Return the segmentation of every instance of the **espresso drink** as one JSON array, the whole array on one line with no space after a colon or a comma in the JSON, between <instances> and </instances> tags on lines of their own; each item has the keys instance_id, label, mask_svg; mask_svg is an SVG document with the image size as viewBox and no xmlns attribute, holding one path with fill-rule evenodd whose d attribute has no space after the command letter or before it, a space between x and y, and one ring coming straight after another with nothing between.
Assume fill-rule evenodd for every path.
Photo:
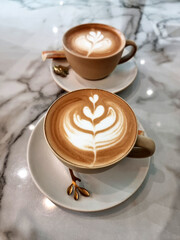
<instances>
[{"instance_id":1,"label":"espresso drink","mask_svg":"<svg viewBox=\"0 0 180 240\"><path fill-rule=\"evenodd\" d=\"M67 48L75 53L88 57L102 57L111 55L115 53L120 49L121 43L121 38L118 32L114 29L104 25L98 24L93 24L87 25L89 24L85 25L81 25L72 29L68 32L66 34L64 41Z\"/></svg>"},{"instance_id":2,"label":"espresso drink","mask_svg":"<svg viewBox=\"0 0 180 240\"><path fill-rule=\"evenodd\" d=\"M106 166L119 160L129 152L135 144L137 132L137 124L135 115L127 103L117 96L111 93L102 90L92 89L87 89L85 90L80 90L72 92L58 99L50 108L47 114L45 122L45 133L48 143L57 155L62 158L71 163L85 167L91 167L89 168Z\"/></svg>"}]
</instances>

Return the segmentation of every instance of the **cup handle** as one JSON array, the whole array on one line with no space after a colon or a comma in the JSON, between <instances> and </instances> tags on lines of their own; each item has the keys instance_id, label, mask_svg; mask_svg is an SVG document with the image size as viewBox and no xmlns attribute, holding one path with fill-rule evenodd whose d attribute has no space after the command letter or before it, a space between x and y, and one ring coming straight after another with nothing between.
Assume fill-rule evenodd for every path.
<instances>
[{"instance_id":1,"label":"cup handle","mask_svg":"<svg viewBox=\"0 0 180 240\"><path fill-rule=\"evenodd\" d=\"M134 41L128 40L126 40L126 42L125 47L130 46L132 47L129 53L120 59L119 63L118 64L124 63L125 62L132 58L135 54L137 50L137 46Z\"/></svg>"},{"instance_id":2,"label":"cup handle","mask_svg":"<svg viewBox=\"0 0 180 240\"><path fill-rule=\"evenodd\" d=\"M155 145L154 141L150 138L140 135L138 135L136 142L134 147L128 155L127 157L138 158L142 158L149 157L153 155L155 151Z\"/></svg>"}]
</instances>

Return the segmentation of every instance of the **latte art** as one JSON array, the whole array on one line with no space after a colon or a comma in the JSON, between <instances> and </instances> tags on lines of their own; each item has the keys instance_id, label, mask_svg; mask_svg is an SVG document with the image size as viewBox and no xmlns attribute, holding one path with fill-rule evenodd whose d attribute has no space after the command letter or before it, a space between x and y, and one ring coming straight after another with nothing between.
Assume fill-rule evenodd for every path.
<instances>
[{"instance_id":1,"label":"latte art","mask_svg":"<svg viewBox=\"0 0 180 240\"><path fill-rule=\"evenodd\" d=\"M45 123L45 134L49 144L55 153L63 159L71 163L91 168L109 164L127 155L127 149L129 150L133 146L136 139L137 129L135 115L127 104L121 99L115 95L105 91L96 89L88 89L84 90L79 90L68 94L57 100L52 106L48 112Z\"/></svg>"},{"instance_id":2,"label":"latte art","mask_svg":"<svg viewBox=\"0 0 180 240\"><path fill-rule=\"evenodd\" d=\"M87 52L86 56L88 56L92 53L95 53L102 52L106 51L111 48L112 43L110 39L109 38L105 38L101 31L90 31L87 35L83 35L79 36L75 39L74 40L74 44L79 50Z\"/></svg>"},{"instance_id":3,"label":"latte art","mask_svg":"<svg viewBox=\"0 0 180 240\"><path fill-rule=\"evenodd\" d=\"M92 107L86 106L83 107L83 112L84 116L81 117L78 113L78 111L72 107L65 115L63 121L63 126L66 133L67 139L76 147L81 150L86 151L92 151L94 154L94 158L91 164L93 166L96 162L96 152L100 150L110 148L121 140L126 133L127 125L125 120L124 122L124 114L120 111L111 107L106 107L102 105L98 105L99 96L96 93L95 95L88 97L92 104ZM73 115L73 124L71 124L70 116ZM103 118L95 123L96 119L97 120L101 117Z\"/></svg>"}]
</instances>

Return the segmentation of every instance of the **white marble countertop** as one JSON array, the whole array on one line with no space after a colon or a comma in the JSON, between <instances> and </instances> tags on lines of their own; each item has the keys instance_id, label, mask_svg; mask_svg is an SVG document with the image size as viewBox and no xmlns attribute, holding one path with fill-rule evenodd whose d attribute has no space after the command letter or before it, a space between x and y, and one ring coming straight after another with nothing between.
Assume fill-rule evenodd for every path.
<instances>
[{"instance_id":1,"label":"white marble countertop","mask_svg":"<svg viewBox=\"0 0 180 240\"><path fill-rule=\"evenodd\" d=\"M0 240L26 240L91 239L122 239L171 240L180 239L180 157L180 72L179 68L180 58L180 5L179 1L151 0L122 1L114 0L96 1L92 0L85 1L81 0L47 1L40 0L30 1L26 0L18 1L2 1L0 11L0 137ZM49 69L49 61L42 63L41 58L41 51L60 48L62 35L70 27L87 22L98 22L111 25L121 30L127 38L134 40L138 46L136 57L139 72L137 78L131 86L118 94L130 104L143 124L149 136L155 140L157 148L154 156L151 160L149 172L143 184L135 194L123 203L111 209L97 213L79 213L64 209L51 204L37 188L31 178L27 165L27 159L26 155L28 139L35 124L46 111L52 102L64 92L53 82Z\"/></svg>"}]
</instances>

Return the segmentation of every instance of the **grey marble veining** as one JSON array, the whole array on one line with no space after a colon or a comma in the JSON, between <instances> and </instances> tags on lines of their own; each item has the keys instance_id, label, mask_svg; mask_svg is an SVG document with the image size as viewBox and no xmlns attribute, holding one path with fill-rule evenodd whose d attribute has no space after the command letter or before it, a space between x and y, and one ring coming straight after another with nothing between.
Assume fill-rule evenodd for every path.
<instances>
[{"instance_id":1,"label":"grey marble veining","mask_svg":"<svg viewBox=\"0 0 180 240\"><path fill-rule=\"evenodd\" d=\"M0 148L0 240L26 240L87 239L135 239L176 240L180 239L179 225L180 221L180 163L179 159L180 149L180 73L179 68L180 50L180 1L141 0L133 1L128 0L122 1L85 1L81 0L49 1L38 0L34 1L3 1L1 3L0 14ZM103 212L83 214L69 211L51 204L43 194L37 189L32 180L28 169L26 155L28 139L36 123L56 98L65 92L54 83L50 74L48 61L42 63L41 58L41 51L61 48L62 44L61 39L65 31L70 27L87 22L98 22L111 25L121 30L130 39L135 40L139 48L135 58L139 69L136 79L131 86L118 94L126 100L132 107L145 128L149 136L155 140L157 148L156 152L151 161L149 173L143 184L133 196L121 205Z\"/></svg>"}]
</instances>

